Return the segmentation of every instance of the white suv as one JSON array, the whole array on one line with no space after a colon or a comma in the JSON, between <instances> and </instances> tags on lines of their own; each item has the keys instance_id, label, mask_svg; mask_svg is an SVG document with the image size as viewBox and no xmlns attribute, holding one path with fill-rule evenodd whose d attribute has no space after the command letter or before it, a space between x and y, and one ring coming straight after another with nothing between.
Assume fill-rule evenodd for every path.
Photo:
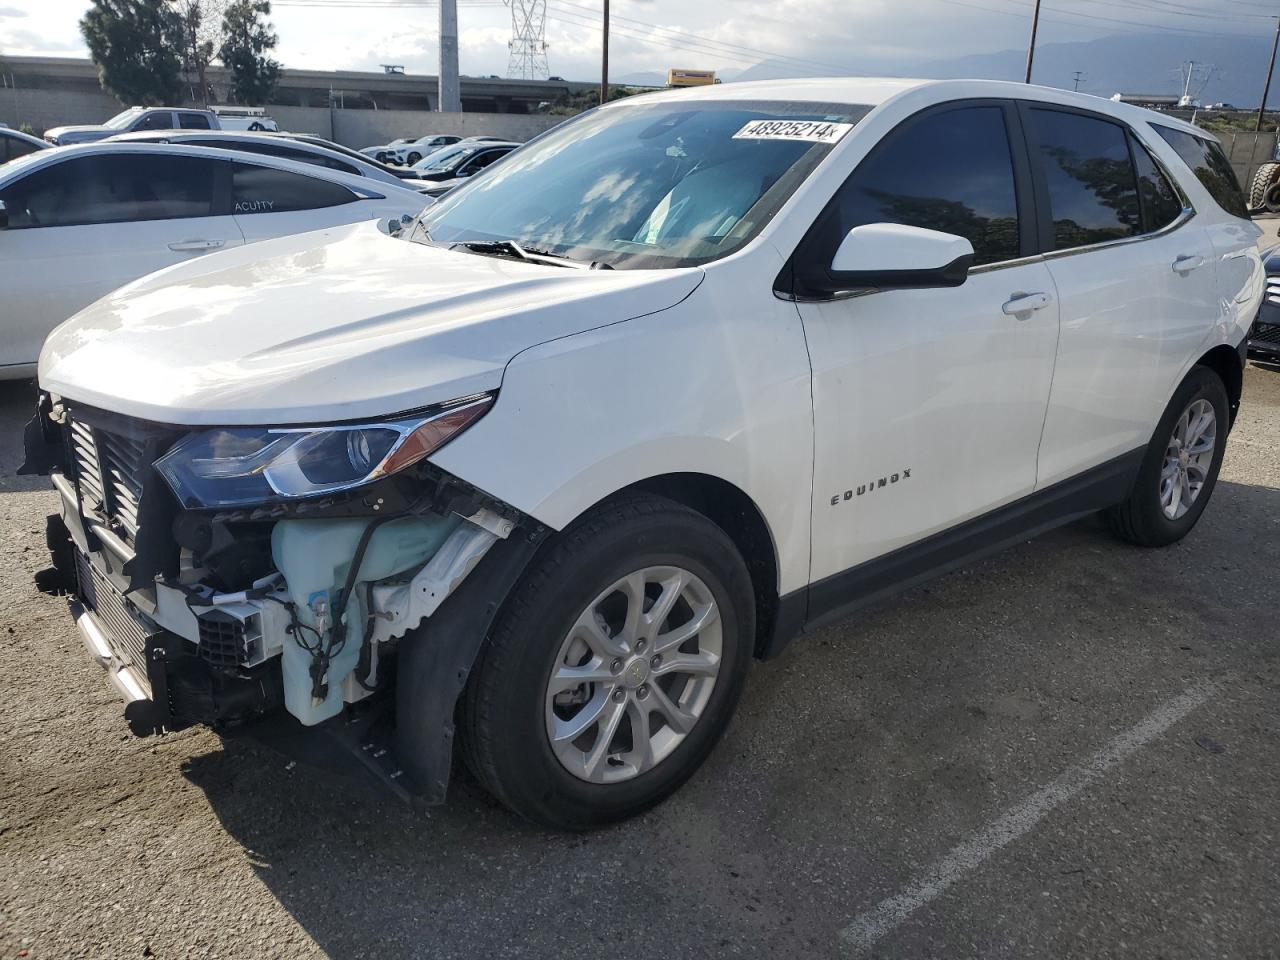
<instances>
[{"instance_id":1,"label":"white suv","mask_svg":"<svg viewBox=\"0 0 1280 960\"><path fill-rule=\"evenodd\" d=\"M998 82L837 79L734 84L629 98L581 116L535 140L424 212L403 242L363 225L223 252L145 279L86 310L50 336L40 361L41 411L29 429L27 470L51 469L63 506L48 530L58 572L71 573L85 642L130 701L129 720L142 732L260 717L391 737L384 775L424 803L444 799L456 722L474 774L509 807L541 823L583 829L644 811L689 778L727 727L751 659L773 656L795 635L973 556L1098 510L1127 541L1157 547L1185 537L1209 502L1241 393L1243 341L1264 289L1254 228L1218 145L1203 130L1136 108L1061 91Z\"/></svg>"}]
</instances>

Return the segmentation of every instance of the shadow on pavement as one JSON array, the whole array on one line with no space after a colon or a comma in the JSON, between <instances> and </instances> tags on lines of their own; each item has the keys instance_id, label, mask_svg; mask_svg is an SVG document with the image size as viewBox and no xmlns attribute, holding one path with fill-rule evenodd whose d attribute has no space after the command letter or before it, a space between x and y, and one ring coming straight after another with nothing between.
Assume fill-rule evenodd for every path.
<instances>
[{"instance_id":1,"label":"shadow on pavement","mask_svg":"<svg viewBox=\"0 0 1280 960\"><path fill-rule=\"evenodd\" d=\"M36 389L33 380L0 381L0 435L11 439L0 445L0 494L11 492L26 492L51 489L47 478L36 476L18 476L16 472L21 464L23 453L22 436L24 427L33 414L35 409Z\"/></svg>"},{"instance_id":2,"label":"shadow on pavement","mask_svg":"<svg viewBox=\"0 0 1280 960\"><path fill-rule=\"evenodd\" d=\"M191 761L184 773L201 788L225 829L243 845L264 885L330 957L570 956L600 949L675 956L835 954L837 932L858 906L875 902L962 837L1196 678L1269 669L1275 685L1275 611L1280 605L1280 577L1259 578L1259 571L1280 569L1280 489L1222 481L1198 529L1180 545L1148 552L1113 541L1095 517L1004 552L802 639L771 664L757 664L731 731L699 775L666 804L630 823L581 837L545 832L516 820L461 774L454 777L448 804L423 815L285 760L252 742L236 741Z\"/></svg>"}]
</instances>

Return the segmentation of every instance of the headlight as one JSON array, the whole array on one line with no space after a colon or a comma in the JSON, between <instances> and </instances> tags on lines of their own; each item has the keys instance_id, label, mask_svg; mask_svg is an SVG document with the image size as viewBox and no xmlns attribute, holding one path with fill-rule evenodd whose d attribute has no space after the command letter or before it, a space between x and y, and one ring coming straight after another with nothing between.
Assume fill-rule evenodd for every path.
<instances>
[{"instance_id":1,"label":"headlight","mask_svg":"<svg viewBox=\"0 0 1280 960\"><path fill-rule=\"evenodd\" d=\"M291 500L351 489L405 469L435 451L482 416L493 402L491 395L463 399L423 415L379 423L293 428L216 428L184 438L154 464L184 506L191 508L231 507Z\"/></svg>"}]
</instances>

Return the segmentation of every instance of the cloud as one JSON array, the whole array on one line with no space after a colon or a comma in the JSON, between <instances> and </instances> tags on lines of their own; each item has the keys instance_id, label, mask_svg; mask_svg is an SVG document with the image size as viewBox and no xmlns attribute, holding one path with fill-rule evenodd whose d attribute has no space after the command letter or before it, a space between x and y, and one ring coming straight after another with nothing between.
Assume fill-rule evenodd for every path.
<instances>
[{"instance_id":1,"label":"cloud","mask_svg":"<svg viewBox=\"0 0 1280 960\"><path fill-rule=\"evenodd\" d=\"M64 56L70 53L78 53L83 51L82 45L71 41L54 40L30 30L20 30L0 29L0 50L13 54L33 56Z\"/></svg>"},{"instance_id":2,"label":"cloud","mask_svg":"<svg viewBox=\"0 0 1280 960\"><path fill-rule=\"evenodd\" d=\"M0 19L16 19L28 16L27 11L12 7L0 6Z\"/></svg>"}]
</instances>

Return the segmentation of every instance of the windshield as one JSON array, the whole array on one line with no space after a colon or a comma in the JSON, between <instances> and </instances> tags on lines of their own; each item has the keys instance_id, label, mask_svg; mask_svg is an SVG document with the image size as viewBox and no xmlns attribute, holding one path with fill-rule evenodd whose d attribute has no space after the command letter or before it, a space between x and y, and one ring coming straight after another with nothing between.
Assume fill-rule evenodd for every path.
<instances>
[{"instance_id":1,"label":"windshield","mask_svg":"<svg viewBox=\"0 0 1280 960\"><path fill-rule=\"evenodd\" d=\"M667 98L594 110L535 139L424 212L415 239L444 244L513 239L525 248L621 268L657 268L695 265L723 257L753 237L832 148L871 108L866 106L804 102L710 100L685 102ZM452 160L439 151L428 170Z\"/></svg>"},{"instance_id":2,"label":"windshield","mask_svg":"<svg viewBox=\"0 0 1280 960\"><path fill-rule=\"evenodd\" d=\"M134 107L126 110L118 114L105 122L102 126L112 129L121 129L128 125L129 122L141 112L141 108Z\"/></svg>"},{"instance_id":3,"label":"windshield","mask_svg":"<svg viewBox=\"0 0 1280 960\"><path fill-rule=\"evenodd\" d=\"M421 159L414 165L414 169L442 172L454 169L474 151L475 147L448 146L436 151Z\"/></svg>"}]
</instances>

